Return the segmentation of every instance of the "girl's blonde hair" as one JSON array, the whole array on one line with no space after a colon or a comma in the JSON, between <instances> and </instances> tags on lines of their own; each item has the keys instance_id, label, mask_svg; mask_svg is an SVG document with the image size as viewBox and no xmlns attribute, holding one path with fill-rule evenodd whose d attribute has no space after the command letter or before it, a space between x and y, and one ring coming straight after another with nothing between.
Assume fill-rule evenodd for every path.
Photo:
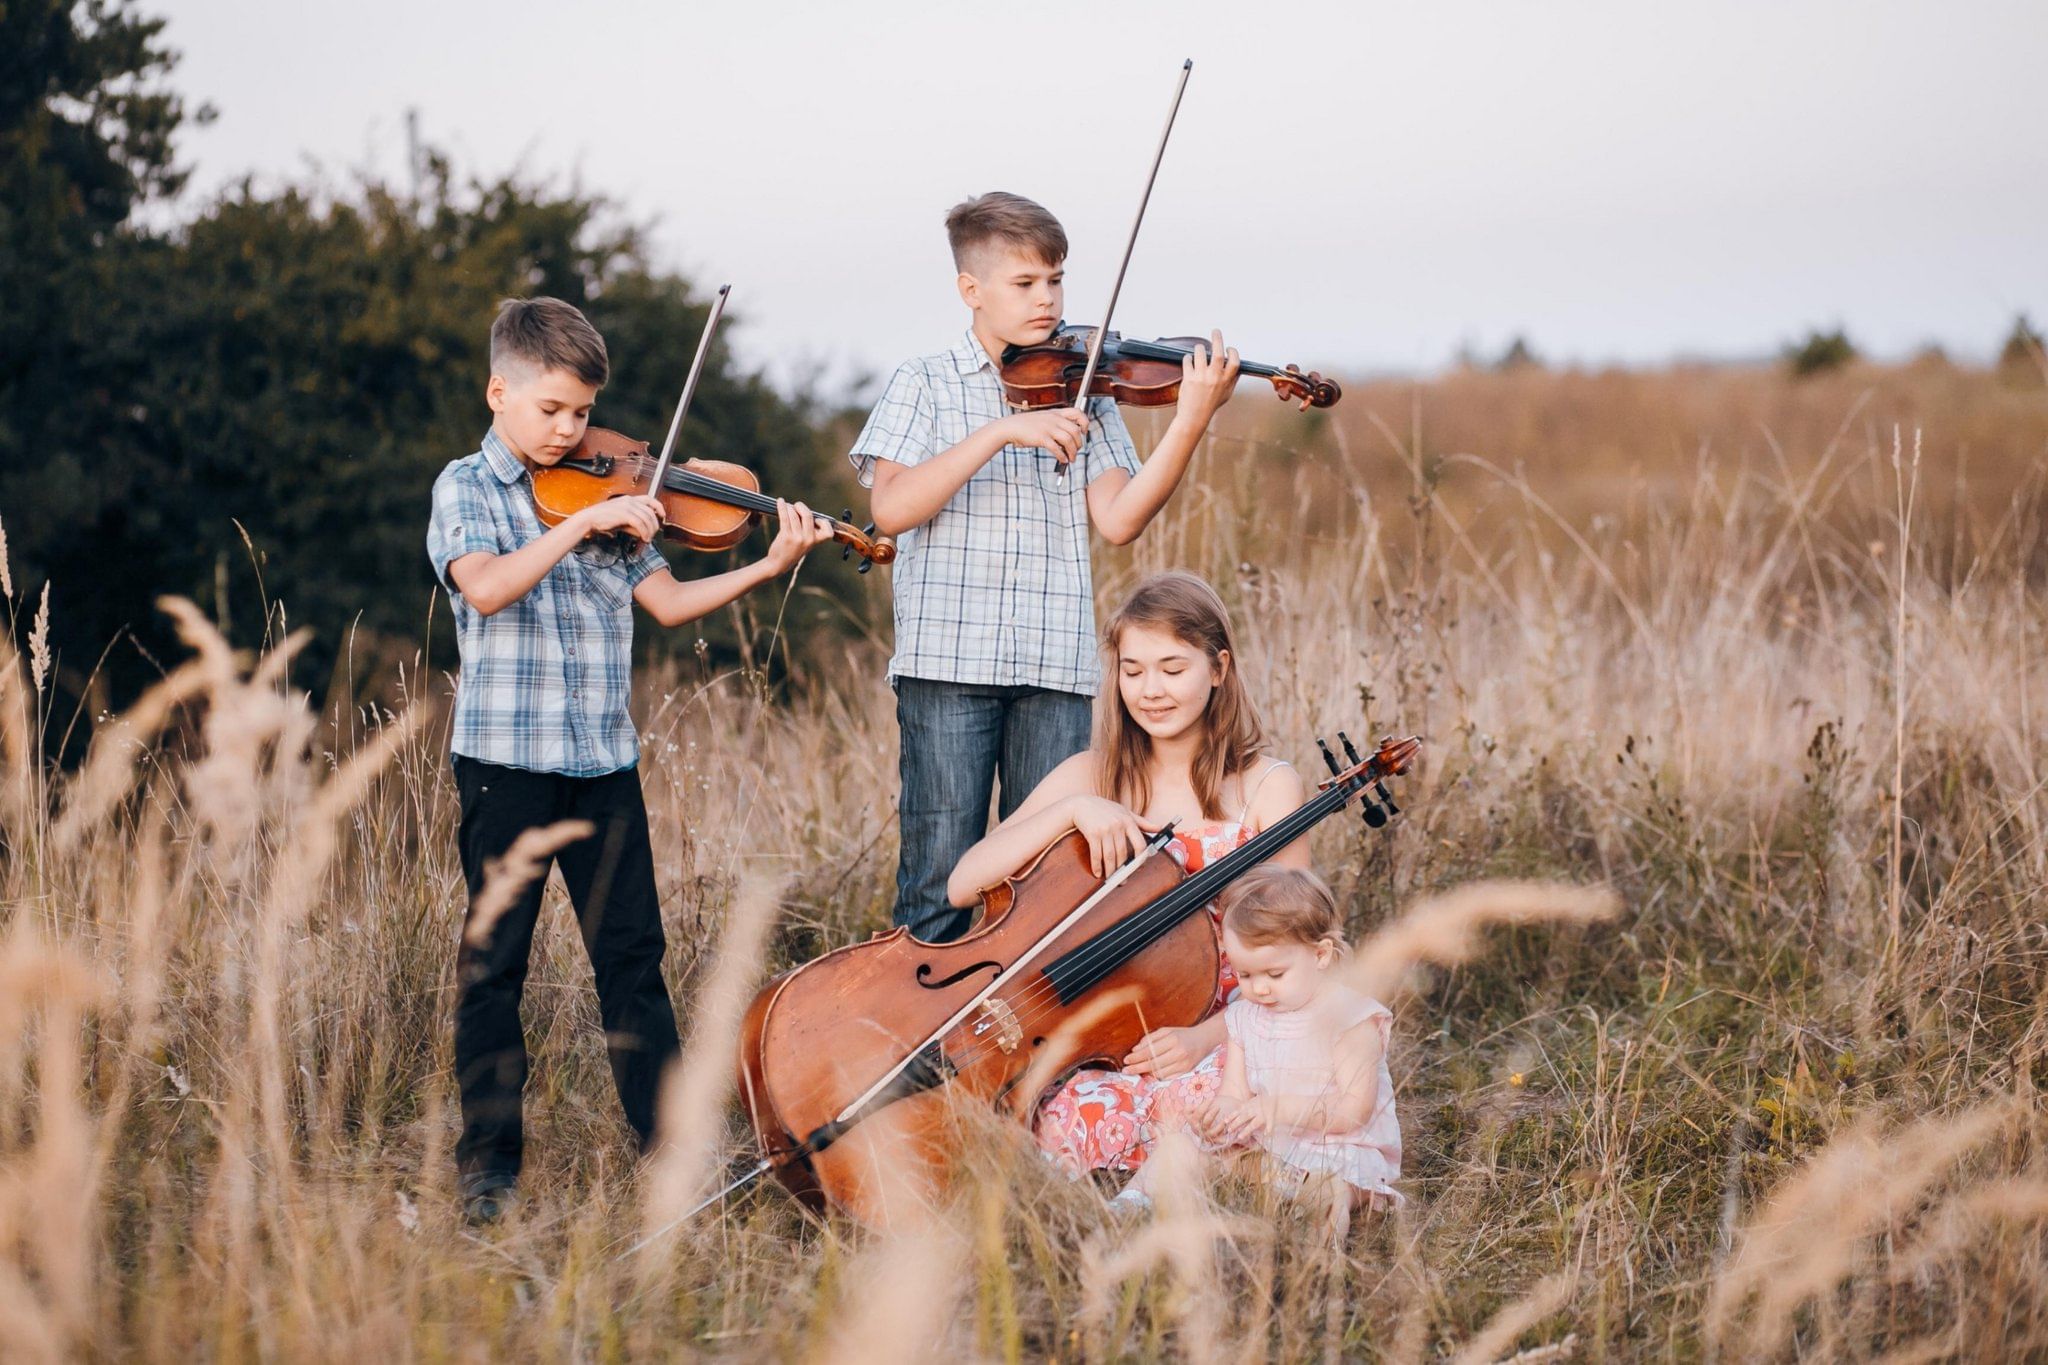
<instances>
[{"instance_id":1,"label":"girl's blonde hair","mask_svg":"<svg viewBox=\"0 0 2048 1365\"><path fill-rule=\"evenodd\" d=\"M1315 873L1266 863L1249 871L1225 889L1218 899L1225 928L1247 946L1293 943L1314 947L1327 939L1341 952L1346 949L1343 925L1333 893Z\"/></svg>"},{"instance_id":2,"label":"girl's blonde hair","mask_svg":"<svg viewBox=\"0 0 2048 1365\"><path fill-rule=\"evenodd\" d=\"M1210 664L1225 670L1199 722L1201 739L1192 768L1192 784L1205 818L1223 820L1222 791L1225 781L1244 772L1267 746L1260 715L1244 689L1232 630L1225 605L1212 587L1195 574L1173 570L1146 578L1107 622L1102 636L1108 676L1098 701L1098 790L1141 813L1150 803L1151 739L1123 705L1120 688L1121 638L1128 626L1139 625L1160 629L1200 651Z\"/></svg>"}]
</instances>

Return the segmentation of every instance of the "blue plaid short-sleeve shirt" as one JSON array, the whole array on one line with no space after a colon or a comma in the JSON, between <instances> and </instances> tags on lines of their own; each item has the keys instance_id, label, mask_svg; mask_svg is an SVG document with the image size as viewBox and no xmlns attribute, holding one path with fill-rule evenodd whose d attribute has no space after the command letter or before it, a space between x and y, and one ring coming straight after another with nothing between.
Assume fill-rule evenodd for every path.
<instances>
[{"instance_id":1,"label":"blue plaid short-sleeve shirt","mask_svg":"<svg viewBox=\"0 0 2048 1365\"><path fill-rule=\"evenodd\" d=\"M449 565L471 552L508 553L546 532L534 509L531 477L514 452L492 430L477 453L449 463L434 483L427 549L436 574L451 596L460 658L450 749L457 755L527 770L587 778L630 767L638 760L637 736L629 711L633 589L666 562L651 545L627 553L590 543L565 556L525 596L487 617L473 608L448 576Z\"/></svg>"},{"instance_id":2,"label":"blue plaid short-sleeve shirt","mask_svg":"<svg viewBox=\"0 0 2048 1365\"><path fill-rule=\"evenodd\" d=\"M1024 685L1092 696L1099 682L1086 486L1112 469L1135 474L1140 467L1135 448L1112 399L1091 399L1089 437L1063 481L1051 452L1038 448L1008 445L975 474L930 521L901 535L892 574L896 642L888 676L979 684ZM871 484L875 459L915 467L1008 413L994 364L970 328L956 347L907 362L897 369L849 454L864 484Z\"/></svg>"}]
</instances>

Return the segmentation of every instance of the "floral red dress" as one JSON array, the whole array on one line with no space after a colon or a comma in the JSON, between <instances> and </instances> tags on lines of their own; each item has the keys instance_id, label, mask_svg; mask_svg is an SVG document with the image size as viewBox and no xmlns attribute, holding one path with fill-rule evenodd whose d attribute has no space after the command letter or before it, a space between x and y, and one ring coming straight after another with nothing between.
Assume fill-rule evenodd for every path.
<instances>
[{"instance_id":1,"label":"floral red dress","mask_svg":"<svg viewBox=\"0 0 2048 1365\"><path fill-rule=\"evenodd\" d=\"M1187 1072L1166 1080L1118 1071L1083 1070L1049 1092L1041 1102L1033 1123L1034 1140L1047 1157L1076 1175L1092 1170L1137 1171L1143 1164L1156 1131L1181 1121L1215 1094L1221 1082L1223 1049L1219 1046ZM1250 840L1258 830L1239 821L1201 823L1176 831L1168 847L1190 874ZM1211 1013L1222 1008L1236 992L1236 976L1221 951L1221 914L1212 904L1208 911L1213 932L1218 936L1219 978Z\"/></svg>"}]
</instances>

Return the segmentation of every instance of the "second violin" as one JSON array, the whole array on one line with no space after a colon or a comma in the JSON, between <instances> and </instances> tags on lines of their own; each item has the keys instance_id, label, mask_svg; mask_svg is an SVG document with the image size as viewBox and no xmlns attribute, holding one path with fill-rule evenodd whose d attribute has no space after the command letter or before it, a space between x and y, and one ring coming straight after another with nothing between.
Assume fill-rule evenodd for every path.
<instances>
[{"instance_id":1,"label":"second violin","mask_svg":"<svg viewBox=\"0 0 2048 1365\"><path fill-rule=\"evenodd\" d=\"M1204 343L1201 338L1180 337L1149 341L1126 339L1112 330L1103 337L1098 363L1088 385L1088 397L1110 397L1119 403L1143 407L1172 405L1178 401L1183 359ZM1005 347L999 368L1005 399L1013 408L1028 409L1074 406L1080 402L1079 386L1088 369L1089 350L1097 329L1062 325L1044 343ZM1302 409L1332 407L1342 396L1337 383L1291 364L1281 367L1240 360L1240 376L1268 378L1281 398L1299 402Z\"/></svg>"},{"instance_id":2,"label":"second violin","mask_svg":"<svg viewBox=\"0 0 2048 1365\"><path fill-rule=\"evenodd\" d=\"M746 537L759 517L778 515L777 500L761 493L759 479L748 469L728 462L693 459L675 462L673 456L683 418L689 407L732 286L718 289L660 455L652 454L649 444L605 428L588 428L577 448L557 464L533 472L533 495L536 513L544 525L554 526L579 511L616 497L655 495L663 506L662 534L703 552L728 549ZM895 557L894 541L850 524L850 509L843 520L813 513L831 525L833 538L863 558L858 570L864 574L873 563L890 563Z\"/></svg>"},{"instance_id":3,"label":"second violin","mask_svg":"<svg viewBox=\"0 0 2048 1365\"><path fill-rule=\"evenodd\" d=\"M691 459L668 464L658 494L664 509L664 534L700 551L728 549L746 537L760 518L776 515L776 499L761 493L759 480L750 469L729 462ZM578 448L554 466L533 472L534 505L542 523L553 526L579 510L612 497L648 494L658 461L646 443L605 428L590 427ZM860 573L875 563L889 564L896 556L895 541L841 519L815 514L831 525L833 538L861 557Z\"/></svg>"}]
</instances>

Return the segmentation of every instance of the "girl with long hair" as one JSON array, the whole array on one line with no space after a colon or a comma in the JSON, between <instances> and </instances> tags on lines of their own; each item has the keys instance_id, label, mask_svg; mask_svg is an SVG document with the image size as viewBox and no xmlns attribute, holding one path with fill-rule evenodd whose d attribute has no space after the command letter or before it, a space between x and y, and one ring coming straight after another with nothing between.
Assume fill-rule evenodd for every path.
<instances>
[{"instance_id":1,"label":"girl with long hair","mask_svg":"<svg viewBox=\"0 0 2048 1365\"><path fill-rule=\"evenodd\" d=\"M1150 831L1175 821L1171 852L1193 873L1301 805L1305 783L1289 764L1270 757L1256 707L1246 692L1227 610L1210 584L1187 572L1168 572L1145 579L1107 623L1102 641L1111 682L1098 701L1094 744L1053 769L1013 814L963 857L948 880L948 896L955 906L972 906L981 891L1018 872L1051 842L1077 829L1088 842L1091 870L1105 876L1142 846ZM1210 1016L1190 1027L1157 1029L1143 1037L1117 1070L1077 1072L1040 1102L1033 1131L1043 1152L1073 1172L1138 1170L1160 1125L1186 1121L1218 1092L1225 1031L1221 1008L1235 993L1236 979L1224 957ZM1297 840L1272 861L1306 869L1307 844Z\"/></svg>"}]
</instances>

